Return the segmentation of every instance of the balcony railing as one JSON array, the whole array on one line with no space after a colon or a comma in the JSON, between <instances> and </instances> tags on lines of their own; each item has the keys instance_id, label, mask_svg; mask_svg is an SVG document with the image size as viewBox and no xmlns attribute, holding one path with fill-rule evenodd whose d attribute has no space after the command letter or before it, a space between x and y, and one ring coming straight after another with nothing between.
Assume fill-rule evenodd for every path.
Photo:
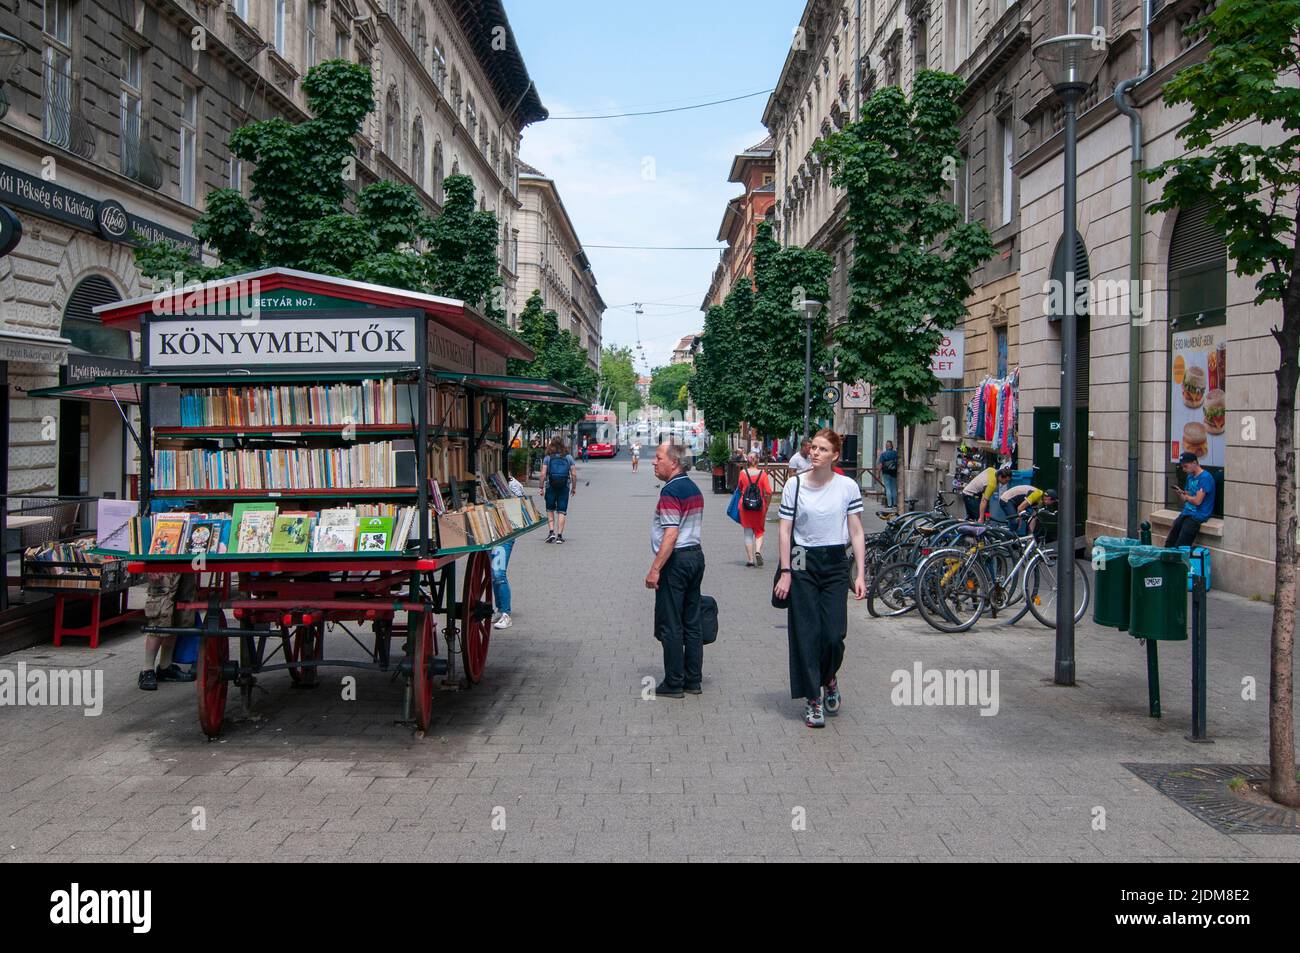
<instances>
[{"instance_id":1,"label":"balcony railing","mask_svg":"<svg viewBox=\"0 0 1300 953\"><path fill-rule=\"evenodd\" d=\"M153 189L158 189L162 186L164 177L162 166L153 148L149 122L143 121L134 129L129 125L123 129L121 144L122 153L121 157L123 174Z\"/></svg>"},{"instance_id":2,"label":"balcony railing","mask_svg":"<svg viewBox=\"0 0 1300 953\"><path fill-rule=\"evenodd\" d=\"M59 73L47 71L45 78L44 136L47 141L86 159L93 159L96 148L96 138L94 129L83 117L80 110L81 92L80 79L71 79Z\"/></svg>"}]
</instances>

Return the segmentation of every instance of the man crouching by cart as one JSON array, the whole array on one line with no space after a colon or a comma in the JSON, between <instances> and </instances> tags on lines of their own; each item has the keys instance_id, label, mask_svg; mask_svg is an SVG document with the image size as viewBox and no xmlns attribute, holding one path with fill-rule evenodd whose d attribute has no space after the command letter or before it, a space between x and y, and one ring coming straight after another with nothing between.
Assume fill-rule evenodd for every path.
<instances>
[{"instance_id":1,"label":"man crouching by cart","mask_svg":"<svg viewBox=\"0 0 1300 953\"><path fill-rule=\"evenodd\" d=\"M147 596L144 611L147 627L184 627L194 625L195 615L194 610L176 611L176 602L192 602L196 596L198 575L194 573L148 573L147 578ZM158 682L192 682L197 678L193 670L185 671L172 661L177 638L173 635L146 634L145 647L145 667L138 675L138 686L141 690L156 691ZM188 501L158 501L153 502L151 509L154 513L181 510L190 505Z\"/></svg>"}]
</instances>

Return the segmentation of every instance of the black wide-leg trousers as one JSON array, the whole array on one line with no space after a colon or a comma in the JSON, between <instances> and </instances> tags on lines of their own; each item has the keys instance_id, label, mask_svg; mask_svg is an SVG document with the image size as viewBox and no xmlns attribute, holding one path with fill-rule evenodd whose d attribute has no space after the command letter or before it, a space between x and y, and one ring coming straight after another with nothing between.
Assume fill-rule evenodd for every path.
<instances>
[{"instance_id":1,"label":"black wide-leg trousers","mask_svg":"<svg viewBox=\"0 0 1300 953\"><path fill-rule=\"evenodd\" d=\"M821 547L794 547L792 563L797 567L799 553L803 556L804 568L792 570L788 616L791 698L818 698L822 687L834 677L842 664L848 617L847 606L851 564L844 545Z\"/></svg>"}]
</instances>

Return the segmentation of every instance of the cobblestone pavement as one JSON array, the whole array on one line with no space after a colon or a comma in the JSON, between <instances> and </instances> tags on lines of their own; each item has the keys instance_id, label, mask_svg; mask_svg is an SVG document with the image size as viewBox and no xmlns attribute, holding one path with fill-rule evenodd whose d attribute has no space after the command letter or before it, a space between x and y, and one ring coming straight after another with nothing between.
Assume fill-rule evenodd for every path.
<instances>
[{"instance_id":1,"label":"cobblestone pavement","mask_svg":"<svg viewBox=\"0 0 1300 953\"><path fill-rule=\"evenodd\" d=\"M0 665L102 669L107 702L98 718L65 708L0 708L0 858L8 861L131 860L892 860L1276 860L1300 858L1300 836L1222 836L1130 774L1122 762L1261 762L1266 761L1269 606L1211 595L1209 728L1216 745L1190 744L1189 642L1163 645L1164 719L1147 718L1144 652L1129 636L1083 624L1078 635L1078 687L1052 685L1053 633L1028 620L1013 628L985 623L964 636L939 635L918 619L873 620L854 603L842 683L845 710L822 731L807 730L789 694L784 616L767 606L775 535L766 569L745 569L739 529L724 517L726 497L707 494L705 590L720 602L721 635L706 653L704 695L643 701L641 680L662 675L657 645L650 633L653 597L642 585L649 558L648 521L658 488L648 463L634 476L625 457L584 466L565 546L546 545L538 532L517 543L511 564L516 626L493 636L485 680L473 690L436 697L437 722L426 739L397 723L402 691L389 676L357 671L357 701L341 699L341 670L326 670L320 689L297 692L283 671L263 677L254 720L232 721L219 741L209 744L198 730L193 686L165 684L154 694L135 689L143 637L129 632L111 636L97 649L40 647L0 659ZM999 711L987 718L974 707L912 707L891 704L891 672L924 668L998 670ZM361 653L337 632L327 640L326 654ZM1246 676L1258 682L1257 701L1241 699ZM1093 830L1098 807L1105 810L1105 830Z\"/></svg>"}]
</instances>

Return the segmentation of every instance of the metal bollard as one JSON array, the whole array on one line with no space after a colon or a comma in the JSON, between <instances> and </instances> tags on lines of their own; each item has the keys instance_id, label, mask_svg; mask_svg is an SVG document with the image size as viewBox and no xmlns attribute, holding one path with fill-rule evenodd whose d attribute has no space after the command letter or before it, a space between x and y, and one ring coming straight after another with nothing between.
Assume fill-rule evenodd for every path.
<instances>
[{"instance_id":1,"label":"metal bollard","mask_svg":"<svg viewBox=\"0 0 1300 953\"><path fill-rule=\"evenodd\" d=\"M1142 545L1152 545L1151 528L1151 523L1145 520L1140 526L1139 538Z\"/></svg>"},{"instance_id":2,"label":"metal bollard","mask_svg":"<svg viewBox=\"0 0 1300 953\"><path fill-rule=\"evenodd\" d=\"M1207 735L1207 604L1204 577L1196 574L1193 578L1192 603L1192 733L1187 739L1197 743L1214 743Z\"/></svg>"},{"instance_id":3,"label":"metal bollard","mask_svg":"<svg viewBox=\"0 0 1300 953\"><path fill-rule=\"evenodd\" d=\"M1158 655L1158 641L1154 639L1145 640L1147 660L1149 703L1149 715L1153 718L1161 718L1160 681Z\"/></svg>"}]
</instances>

